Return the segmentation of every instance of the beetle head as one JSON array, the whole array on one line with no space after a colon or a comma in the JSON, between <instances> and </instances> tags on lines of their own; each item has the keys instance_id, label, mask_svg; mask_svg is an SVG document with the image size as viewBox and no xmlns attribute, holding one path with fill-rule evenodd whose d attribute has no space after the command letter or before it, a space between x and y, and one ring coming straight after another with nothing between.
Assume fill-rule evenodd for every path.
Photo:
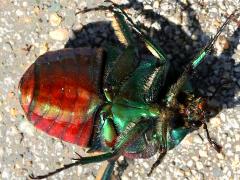
<instances>
[{"instance_id":1,"label":"beetle head","mask_svg":"<svg viewBox=\"0 0 240 180\"><path fill-rule=\"evenodd\" d=\"M200 128L205 122L208 114L207 109L208 108L205 99L196 97L194 95L185 93L184 94L180 94L175 107L168 108L163 110L161 110L159 120L157 123L157 130L156 130L159 137L161 137L160 142L160 144L162 144L166 147L167 145L167 149L171 149L173 148L180 143L187 134L191 132Z\"/></svg>"}]
</instances>

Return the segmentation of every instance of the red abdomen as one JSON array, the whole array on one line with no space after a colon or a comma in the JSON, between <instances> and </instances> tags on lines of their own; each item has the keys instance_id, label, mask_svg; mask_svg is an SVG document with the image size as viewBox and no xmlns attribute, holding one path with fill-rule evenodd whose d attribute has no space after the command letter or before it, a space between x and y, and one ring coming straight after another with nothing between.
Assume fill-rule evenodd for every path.
<instances>
[{"instance_id":1,"label":"red abdomen","mask_svg":"<svg viewBox=\"0 0 240 180\"><path fill-rule=\"evenodd\" d=\"M23 76L19 84L20 101L28 119L38 128L53 136L61 139L84 147L88 146L91 136L94 124L94 117L97 109L101 103L100 93L102 78L103 68L102 49L80 48L74 49L65 49L52 52L48 52L38 58L28 69Z\"/></svg>"}]
</instances>

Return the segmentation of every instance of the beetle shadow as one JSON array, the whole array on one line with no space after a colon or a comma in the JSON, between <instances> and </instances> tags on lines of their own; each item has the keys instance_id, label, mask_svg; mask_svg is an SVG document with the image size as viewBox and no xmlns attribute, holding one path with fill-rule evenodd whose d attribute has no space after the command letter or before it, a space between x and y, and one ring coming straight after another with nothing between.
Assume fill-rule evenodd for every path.
<instances>
[{"instance_id":1,"label":"beetle shadow","mask_svg":"<svg viewBox=\"0 0 240 180\"><path fill-rule=\"evenodd\" d=\"M198 71L199 75L194 77L195 84L196 88L201 90L200 92L201 96L205 96L213 102L222 108L224 104L226 108L231 108L240 104L240 99L235 99L235 94L237 94L240 87L237 81L240 77L240 73L234 71L240 64L235 62L235 61L232 57L234 54L234 52L238 45L240 40L240 27L238 27L228 39L228 43L229 47L223 50L219 56L213 54L215 53L211 53L204 62L199 66ZM211 38L205 34L202 30L200 25L196 17L197 16L190 4L186 5L176 0L179 4L182 9L187 12L189 21L195 25L195 29L199 30L199 35L198 39L202 39L201 46L204 47Z\"/></svg>"},{"instance_id":2,"label":"beetle shadow","mask_svg":"<svg viewBox=\"0 0 240 180\"><path fill-rule=\"evenodd\" d=\"M211 38L204 33L197 18L197 15L190 3L185 4L176 0L176 3L182 11L186 12L187 16L187 20L190 25L188 29L190 33L187 34L180 25L175 24L159 14L151 10L144 10L143 6L140 2L136 6L141 13L147 19L152 22L158 22L162 27L159 31L152 28L147 28L142 24L137 24L146 32L150 32L149 34L154 41L156 41L167 55L172 65L177 72L174 73L177 75L182 72L187 63L191 61L208 42ZM232 57L240 39L240 28L238 27L228 39L230 47L226 49L218 56L211 53L202 64L198 67L197 71L192 78L192 82L194 87L201 96L206 97L210 100L210 104L218 108L218 112L224 107L230 108L239 104L240 100L234 98L235 94L239 92L239 86L236 81L240 76L234 69L240 65L235 63L234 59ZM130 0L131 4L136 4L137 0ZM195 35L197 40L192 40L191 35Z\"/></svg>"},{"instance_id":3,"label":"beetle shadow","mask_svg":"<svg viewBox=\"0 0 240 180\"><path fill-rule=\"evenodd\" d=\"M188 24L190 24L189 31L191 33L186 33L182 28L182 26L172 22L165 17L151 10L144 9L142 3L135 0L129 0L129 4L122 5L123 8L132 8L142 15L143 15L146 20L152 22L157 22L161 28L157 30L152 27L147 28L144 23L138 22L137 26L143 30L146 34L146 35L151 37L156 44L157 42L167 56L173 67L174 67L176 76L184 70L186 63L190 62L207 43L210 39L210 37L204 33L197 18L197 14L191 6L191 4L184 4L176 0L176 5L187 14ZM235 62L232 57L240 39L240 28L238 27L234 32L231 37L228 37L230 47L217 56L212 53L206 57L206 59L197 69L197 71L192 78L193 86L201 96L208 98L211 105L217 107L216 113L220 112L223 107L231 108L240 104L240 99L235 99L235 94L239 92L240 84L237 84L237 80L240 79L240 72L234 71L234 69L239 68L240 64ZM67 48L71 47L72 48L88 46L95 47L101 47L108 43L114 44L118 46L121 45L116 36L110 22L106 21L98 21L100 22L95 22L84 25L80 30L73 30L74 37L69 40L65 46ZM191 35L195 35L197 40L192 39Z\"/></svg>"},{"instance_id":4,"label":"beetle shadow","mask_svg":"<svg viewBox=\"0 0 240 180\"><path fill-rule=\"evenodd\" d=\"M176 0L176 6L187 14L187 20L190 25L189 29L190 35L183 30L181 26L172 22L165 17L157 13L152 10L144 9L142 3L135 0L129 0L129 4L121 5L124 8L132 8L141 14L147 21L159 23L161 27L158 31L152 27L148 28L138 21L137 26L143 30L149 36L161 47L167 56L175 70L176 77L182 72L186 64L194 58L198 53L207 43L211 39L203 31L197 18L197 14L191 6L191 4L185 4ZM239 91L239 86L236 81L236 77L240 77L239 72L234 72L234 68L239 67L239 64L235 64L234 59L230 58L234 53L234 49L236 49L239 40L240 28L238 27L229 39L230 48L225 50L218 56L211 54L207 58L200 66L192 78L193 85L200 95L208 98L213 106L216 106L220 112L222 107L227 107L229 108L239 104L239 99L234 99L235 94ZM109 21L100 21L98 22L90 23L77 30L73 30L74 37L68 41L65 47L81 47L85 46L100 47L107 43L120 44ZM195 35L197 40L192 40L192 35Z\"/></svg>"}]
</instances>

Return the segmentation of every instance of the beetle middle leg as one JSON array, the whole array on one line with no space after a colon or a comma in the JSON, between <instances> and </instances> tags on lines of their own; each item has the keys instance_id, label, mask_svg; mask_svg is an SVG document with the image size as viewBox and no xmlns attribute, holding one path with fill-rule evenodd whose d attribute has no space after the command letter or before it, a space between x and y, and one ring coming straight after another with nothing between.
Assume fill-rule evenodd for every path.
<instances>
[{"instance_id":1,"label":"beetle middle leg","mask_svg":"<svg viewBox=\"0 0 240 180\"><path fill-rule=\"evenodd\" d=\"M162 150L164 151L161 151L159 156L157 160L155 161L150 170L148 174L147 173L148 178L152 173L155 168L160 164L165 156L167 151L166 150Z\"/></svg>"}]
</instances>

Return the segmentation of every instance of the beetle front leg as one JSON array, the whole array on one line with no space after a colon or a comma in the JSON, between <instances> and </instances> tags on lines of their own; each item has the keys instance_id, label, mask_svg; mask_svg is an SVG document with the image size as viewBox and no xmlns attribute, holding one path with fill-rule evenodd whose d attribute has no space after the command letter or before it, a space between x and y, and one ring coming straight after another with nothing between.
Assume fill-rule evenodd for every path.
<instances>
[{"instance_id":1,"label":"beetle front leg","mask_svg":"<svg viewBox=\"0 0 240 180\"><path fill-rule=\"evenodd\" d=\"M232 13L226 20L222 25L215 35L207 45L203 48L195 59L194 59L188 64L187 65L183 73L179 79L177 81L170 89L166 97L167 106L170 107L174 107L176 104L176 98L179 93L188 80L191 75L199 65L201 63L202 63L205 58L210 52L214 44L219 36L227 25L232 19L234 15L234 13Z\"/></svg>"},{"instance_id":2,"label":"beetle front leg","mask_svg":"<svg viewBox=\"0 0 240 180\"><path fill-rule=\"evenodd\" d=\"M206 122L203 122L203 127L206 132L207 138L208 141L215 150L219 153L221 152L222 148L222 146L216 143L210 136L207 126Z\"/></svg>"},{"instance_id":3,"label":"beetle front leg","mask_svg":"<svg viewBox=\"0 0 240 180\"><path fill-rule=\"evenodd\" d=\"M154 163L151 168L149 174L148 172L147 176L150 176L155 168L160 164L165 156L167 151L165 149L161 151L159 157L158 158Z\"/></svg>"}]
</instances>

